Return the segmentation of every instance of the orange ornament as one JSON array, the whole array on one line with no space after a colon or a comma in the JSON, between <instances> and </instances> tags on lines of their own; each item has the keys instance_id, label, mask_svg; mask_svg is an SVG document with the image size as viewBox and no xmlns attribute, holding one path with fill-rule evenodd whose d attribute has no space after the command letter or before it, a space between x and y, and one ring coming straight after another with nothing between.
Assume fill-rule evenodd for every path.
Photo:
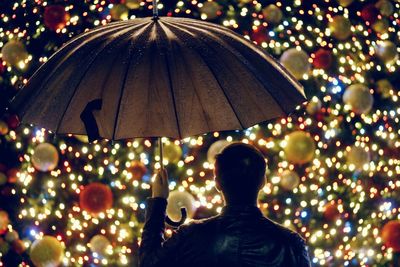
<instances>
[{"instance_id":1,"label":"orange ornament","mask_svg":"<svg viewBox=\"0 0 400 267\"><path fill-rule=\"evenodd\" d=\"M337 208L336 204L330 203L329 203L325 205L323 215L325 219L329 221L333 221L337 219L340 215L340 213L338 209Z\"/></svg>"},{"instance_id":2,"label":"orange ornament","mask_svg":"<svg viewBox=\"0 0 400 267\"><path fill-rule=\"evenodd\" d=\"M0 210L0 235L5 234L3 233L7 232L9 221L9 217L7 212L5 211Z\"/></svg>"},{"instance_id":3,"label":"orange ornament","mask_svg":"<svg viewBox=\"0 0 400 267\"><path fill-rule=\"evenodd\" d=\"M381 236L383 241L386 246L392 248L394 252L400 252L400 220L393 220L388 222L384 225L384 226L381 231Z\"/></svg>"},{"instance_id":4,"label":"orange ornament","mask_svg":"<svg viewBox=\"0 0 400 267\"><path fill-rule=\"evenodd\" d=\"M141 180L144 175L146 174L147 170L146 166L140 161L134 161L130 164L132 165L126 170L133 176L131 177L135 180Z\"/></svg>"},{"instance_id":5,"label":"orange ornament","mask_svg":"<svg viewBox=\"0 0 400 267\"><path fill-rule=\"evenodd\" d=\"M104 184L95 182L85 186L81 192L79 198L81 208L93 214L97 214L105 211L111 208L113 203L113 195L110 187Z\"/></svg>"},{"instance_id":6,"label":"orange ornament","mask_svg":"<svg viewBox=\"0 0 400 267\"><path fill-rule=\"evenodd\" d=\"M26 248L24 242L21 240L19 239L12 242L12 248L17 254L21 254L25 252L26 250Z\"/></svg>"}]
</instances>

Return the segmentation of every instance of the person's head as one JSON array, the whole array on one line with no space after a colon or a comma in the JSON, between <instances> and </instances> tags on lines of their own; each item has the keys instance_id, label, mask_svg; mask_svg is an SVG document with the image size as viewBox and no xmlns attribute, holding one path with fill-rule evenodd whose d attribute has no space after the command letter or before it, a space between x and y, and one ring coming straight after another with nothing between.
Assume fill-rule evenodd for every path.
<instances>
[{"instance_id":1,"label":"person's head","mask_svg":"<svg viewBox=\"0 0 400 267\"><path fill-rule=\"evenodd\" d=\"M222 152L216 155L215 168L215 174L216 186L218 190L222 191L227 204L252 204L256 202L259 190L263 187L265 179L266 163L264 158L261 152L253 146L242 143L232 143L223 149Z\"/></svg>"}]
</instances>

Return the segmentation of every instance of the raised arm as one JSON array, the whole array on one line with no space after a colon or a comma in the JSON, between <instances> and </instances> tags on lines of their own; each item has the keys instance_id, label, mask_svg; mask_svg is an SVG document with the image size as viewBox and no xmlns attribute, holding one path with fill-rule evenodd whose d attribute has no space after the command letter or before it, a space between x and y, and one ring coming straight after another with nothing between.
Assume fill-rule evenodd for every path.
<instances>
[{"instance_id":1,"label":"raised arm","mask_svg":"<svg viewBox=\"0 0 400 267\"><path fill-rule=\"evenodd\" d=\"M168 189L168 179L167 172L164 170L157 174L153 182L152 193L152 198L147 199L145 225L144 225L141 244L139 250L139 266L143 267L172 266L175 261L176 261L178 249L182 239L185 235L185 227L181 227L172 237L166 240L164 239L165 223L167 200L169 192Z\"/></svg>"}]
</instances>

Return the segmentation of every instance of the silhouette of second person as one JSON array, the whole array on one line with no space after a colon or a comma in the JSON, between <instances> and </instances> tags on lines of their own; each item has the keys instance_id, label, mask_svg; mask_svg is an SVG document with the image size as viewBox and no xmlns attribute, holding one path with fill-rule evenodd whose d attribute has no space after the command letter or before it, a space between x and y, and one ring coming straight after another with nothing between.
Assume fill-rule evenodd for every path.
<instances>
[{"instance_id":1,"label":"silhouette of second person","mask_svg":"<svg viewBox=\"0 0 400 267\"><path fill-rule=\"evenodd\" d=\"M255 147L242 143L233 143L225 148L216 158L214 171L216 184L216 188L222 193L225 203L221 213L211 218L195 221L182 225L169 239L164 240L165 221L168 193L168 176L165 170L159 172L153 183L152 190L152 198L148 199L146 210L146 219L139 251L139 266L146 267L186 266L191 267L201 266L206 267L222 266L231 267L293 267L309 267L310 263L304 240L296 233L266 218L257 207L258 192L264 186L266 165L264 157Z\"/></svg>"}]
</instances>

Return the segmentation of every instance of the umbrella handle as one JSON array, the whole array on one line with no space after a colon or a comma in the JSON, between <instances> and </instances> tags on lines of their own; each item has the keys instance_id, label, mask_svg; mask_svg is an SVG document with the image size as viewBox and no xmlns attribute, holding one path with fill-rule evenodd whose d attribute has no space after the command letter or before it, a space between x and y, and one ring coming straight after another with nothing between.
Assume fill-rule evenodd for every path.
<instances>
[{"instance_id":1,"label":"umbrella handle","mask_svg":"<svg viewBox=\"0 0 400 267\"><path fill-rule=\"evenodd\" d=\"M167 224L174 228L177 228L184 223L187 217L187 212L185 207L183 207L180 209L181 213L181 219L177 222L171 220L167 215L165 220Z\"/></svg>"},{"instance_id":2,"label":"umbrella handle","mask_svg":"<svg viewBox=\"0 0 400 267\"><path fill-rule=\"evenodd\" d=\"M86 132L88 136L89 140L90 143L96 140L100 139L99 129L95 118L93 112L96 110L101 110L102 106L102 99L94 99L88 103L80 115L80 118L84 124Z\"/></svg>"},{"instance_id":3,"label":"umbrella handle","mask_svg":"<svg viewBox=\"0 0 400 267\"><path fill-rule=\"evenodd\" d=\"M157 0L153 0L153 20L157 20L158 18L158 13Z\"/></svg>"},{"instance_id":4,"label":"umbrella handle","mask_svg":"<svg viewBox=\"0 0 400 267\"><path fill-rule=\"evenodd\" d=\"M177 228L184 223L187 218L187 213L186 208L183 207L180 209L181 213L181 218L180 220L176 222L171 219L170 219L167 215L165 220L167 224L174 228ZM160 136L158 139L159 144L159 148L160 164L161 165L160 168L161 170L164 169L163 160L163 146L162 139Z\"/></svg>"}]
</instances>

